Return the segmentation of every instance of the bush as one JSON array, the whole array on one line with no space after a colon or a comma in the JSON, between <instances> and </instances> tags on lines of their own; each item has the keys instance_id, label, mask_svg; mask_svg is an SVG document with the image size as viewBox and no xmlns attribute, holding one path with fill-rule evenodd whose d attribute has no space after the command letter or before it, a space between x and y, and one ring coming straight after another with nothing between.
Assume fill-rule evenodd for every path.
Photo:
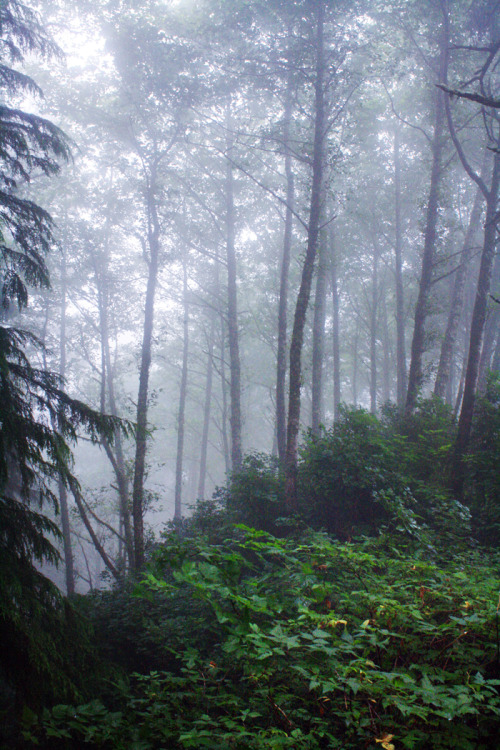
<instances>
[{"instance_id":1,"label":"bush","mask_svg":"<svg viewBox=\"0 0 500 750\"><path fill-rule=\"evenodd\" d=\"M497 559L471 552L444 566L407 558L400 547L374 541L355 544L334 544L321 534L309 534L299 539L282 540L244 528L240 541L216 547L192 542L189 552L167 547L159 553L158 574L150 573L142 587L144 595L173 592L180 586L209 606L220 630L220 642L181 650L181 671L136 676L130 685L116 686L117 706L113 712L97 701L80 707L59 706L46 714L42 725L26 731L55 750L83 747L148 750L197 748L249 750L267 748L317 749L322 748L452 748L459 750L479 750L498 746L500 703L497 680L488 679L493 668L498 670L496 637ZM172 581L162 577L165 564L177 560Z\"/></svg>"}]
</instances>

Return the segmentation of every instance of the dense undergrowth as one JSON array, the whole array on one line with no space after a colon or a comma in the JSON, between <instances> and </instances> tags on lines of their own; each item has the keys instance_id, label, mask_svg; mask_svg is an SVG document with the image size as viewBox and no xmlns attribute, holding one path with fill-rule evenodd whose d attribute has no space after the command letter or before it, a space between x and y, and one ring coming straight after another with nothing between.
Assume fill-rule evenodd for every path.
<instances>
[{"instance_id":1,"label":"dense undergrowth","mask_svg":"<svg viewBox=\"0 0 500 750\"><path fill-rule=\"evenodd\" d=\"M93 655L93 674L72 675L76 700L33 702L18 689L15 697L23 698L20 747L67 749L151 750L188 748L488 748L500 746L500 679L498 603L498 524L500 517L497 468L500 451L500 388L493 380L479 406L473 448L468 465L467 493L460 504L448 490L449 462L455 430L451 413L438 400L425 401L409 420L388 408L380 420L361 410L345 410L333 428L304 441L299 472L300 511L293 519L284 515L282 475L272 456L249 455L240 470L211 502L200 503L189 520L167 531L154 550L142 580L81 598L73 607L86 624L86 636L74 644L75 651Z\"/></svg>"}]
</instances>

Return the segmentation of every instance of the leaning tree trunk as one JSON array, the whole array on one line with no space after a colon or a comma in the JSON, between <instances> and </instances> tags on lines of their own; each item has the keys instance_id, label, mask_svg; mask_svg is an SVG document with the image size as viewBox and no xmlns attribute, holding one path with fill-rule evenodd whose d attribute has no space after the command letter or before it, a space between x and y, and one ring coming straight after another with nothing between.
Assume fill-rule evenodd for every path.
<instances>
[{"instance_id":1,"label":"leaning tree trunk","mask_svg":"<svg viewBox=\"0 0 500 750\"><path fill-rule=\"evenodd\" d=\"M311 197L306 254L302 271L301 281L295 309L294 322L290 346L290 368L286 458L285 467L285 503L288 510L293 512L297 507L297 479L298 441L300 416L301 362L304 330L314 268L314 263L318 244L322 191L325 129L324 76L324 0L319 0L317 4L315 86L315 117L312 165L312 180Z\"/></svg>"},{"instance_id":2,"label":"leaning tree trunk","mask_svg":"<svg viewBox=\"0 0 500 750\"><path fill-rule=\"evenodd\" d=\"M453 487L458 496L462 496L464 479L464 456L467 451L470 439L481 348L482 344L493 265L495 254L498 215L498 203L500 176L500 152L495 152L491 186L487 194L484 239L476 294L471 323L469 350L462 405L458 426L458 431L454 454L454 476Z\"/></svg>"},{"instance_id":3,"label":"leaning tree trunk","mask_svg":"<svg viewBox=\"0 0 500 750\"><path fill-rule=\"evenodd\" d=\"M415 408L423 381L423 358L426 344L425 335L425 328L430 298L435 257L436 233L439 210L439 194L443 168L442 163L444 140L445 110L445 95L443 91L436 89L435 94L435 111L434 130L432 142L432 164L430 188L427 207L421 275L415 314L414 330L412 342L411 359L405 409L407 413L411 413ZM440 44L440 65L439 82L446 84L447 80L449 36L449 18L446 10L443 20L443 27Z\"/></svg>"},{"instance_id":4,"label":"leaning tree trunk","mask_svg":"<svg viewBox=\"0 0 500 750\"><path fill-rule=\"evenodd\" d=\"M179 396L179 406L177 422L177 438L176 471L174 501L174 520L178 522L182 519L182 488L183 466L184 443L185 423L185 412L187 392L188 366L189 344L189 315L186 250L184 251L183 260L183 350L180 391Z\"/></svg>"},{"instance_id":5,"label":"leaning tree trunk","mask_svg":"<svg viewBox=\"0 0 500 750\"><path fill-rule=\"evenodd\" d=\"M144 319L136 419L136 449L135 453L132 504L132 510L134 529L134 564L135 570L140 570L144 563L144 528L143 519L145 462L146 458L149 379L151 360L152 339L154 319L154 308L159 264L160 234L159 222L155 198L155 175L153 171L146 193L146 209L148 221L147 243L149 251L148 266L148 276L145 303Z\"/></svg>"},{"instance_id":6,"label":"leaning tree trunk","mask_svg":"<svg viewBox=\"0 0 500 750\"><path fill-rule=\"evenodd\" d=\"M286 395L287 339L288 296L289 272L291 256L294 201L294 177L292 167L292 158L290 146L290 128L292 112L292 92L293 82L292 69L290 69L287 84L285 100L283 128L283 141L286 182L286 207L282 257L281 262L278 319L277 370L276 391L276 435L279 460L284 464L286 449Z\"/></svg>"}]
</instances>

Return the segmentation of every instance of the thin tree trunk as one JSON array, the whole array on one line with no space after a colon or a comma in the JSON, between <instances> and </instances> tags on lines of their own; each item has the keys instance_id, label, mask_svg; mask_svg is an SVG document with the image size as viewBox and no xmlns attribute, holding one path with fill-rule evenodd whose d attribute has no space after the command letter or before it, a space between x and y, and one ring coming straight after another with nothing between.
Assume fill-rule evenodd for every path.
<instances>
[{"instance_id":1,"label":"thin tree trunk","mask_svg":"<svg viewBox=\"0 0 500 750\"><path fill-rule=\"evenodd\" d=\"M370 412L375 415L377 408L377 338L378 298L379 294L378 283L378 273L379 251L377 243L374 241L372 268L372 297L370 313Z\"/></svg>"},{"instance_id":2,"label":"thin tree trunk","mask_svg":"<svg viewBox=\"0 0 500 750\"><path fill-rule=\"evenodd\" d=\"M241 384L238 321L237 302L237 280L235 238L234 180L231 156L233 146L232 137L228 135L227 142L226 181L225 187L226 195L226 250L228 281L228 304L227 313L230 368L230 415L231 437L231 467L234 471L240 466L242 458L241 392ZM228 107L227 114L227 129L229 133L231 129L230 115Z\"/></svg>"},{"instance_id":3,"label":"thin tree trunk","mask_svg":"<svg viewBox=\"0 0 500 750\"><path fill-rule=\"evenodd\" d=\"M436 88L435 95L435 118L432 145L432 165L430 187L427 208L421 276L416 307L407 395L405 409L410 414L415 408L423 381L423 359L426 343L425 328L428 311L435 257L436 233L439 210L439 193L443 170L442 161L444 141L445 108L444 93ZM447 80L449 37L449 19L447 7L443 7L443 25L440 44L440 62L439 81L445 85Z\"/></svg>"},{"instance_id":4,"label":"thin tree trunk","mask_svg":"<svg viewBox=\"0 0 500 750\"><path fill-rule=\"evenodd\" d=\"M479 365L479 360L483 337L486 315L488 296L490 288L493 264L495 253L497 226L497 211L500 177L500 154L497 150L494 157L494 161L491 186L487 196L483 247L476 294L471 323L468 360L464 386L464 390L454 457L454 488L459 497L463 494L464 470L463 458L467 451L470 438Z\"/></svg>"},{"instance_id":5,"label":"thin tree trunk","mask_svg":"<svg viewBox=\"0 0 500 750\"><path fill-rule=\"evenodd\" d=\"M231 458L229 446L229 439L227 427L228 404L227 391L227 383L226 370L225 353L226 349L225 344L225 322L222 317L221 340L221 367L220 371L221 381L222 406L221 425L222 440L225 464L226 474L229 475L231 468Z\"/></svg>"},{"instance_id":6,"label":"thin tree trunk","mask_svg":"<svg viewBox=\"0 0 500 750\"><path fill-rule=\"evenodd\" d=\"M213 371L213 355L215 332L215 315L211 314L210 329L208 345L206 378L205 385L205 395L203 417L202 439L201 443L199 475L198 490L197 497L203 500L205 493L206 471L207 462L208 442L211 410Z\"/></svg>"},{"instance_id":7,"label":"thin tree trunk","mask_svg":"<svg viewBox=\"0 0 500 750\"><path fill-rule=\"evenodd\" d=\"M109 300L108 275L110 250L111 212L109 204L106 219L104 242L104 255L100 259L90 250L92 256L98 299L99 321L101 344L101 410L104 414L106 410L106 395L109 403L109 411L112 416L118 416L114 387L114 369L112 365L109 336ZM130 507L129 485L124 457L121 432L117 429L114 435L113 448L107 438L102 438L101 443L111 464L116 478L120 508L120 521L123 525L125 544L129 566L133 567L134 548L130 512ZM108 190L112 191L112 182Z\"/></svg>"},{"instance_id":8,"label":"thin tree trunk","mask_svg":"<svg viewBox=\"0 0 500 750\"><path fill-rule=\"evenodd\" d=\"M331 226L328 231L331 256L330 260L331 280L332 297L333 307L332 317L333 337L333 406L334 422L339 418L339 408L341 400L340 359L340 341L339 318L339 298L337 272L338 260L335 242L335 236L333 228Z\"/></svg>"},{"instance_id":9,"label":"thin tree trunk","mask_svg":"<svg viewBox=\"0 0 500 750\"><path fill-rule=\"evenodd\" d=\"M144 481L147 441L147 424L149 379L151 360L152 337L154 320L154 308L159 262L159 244L160 232L155 199L155 172L153 169L146 194L146 208L148 224L147 243L149 252L148 265L148 275L145 304L143 333L136 418L136 446L134 466L132 509L134 528L134 564L135 570L140 570L144 563L144 528L143 515L144 493Z\"/></svg>"},{"instance_id":10,"label":"thin tree trunk","mask_svg":"<svg viewBox=\"0 0 500 750\"><path fill-rule=\"evenodd\" d=\"M358 369L358 359L359 337L359 317L356 317L356 323L355 334L353 344L353 363L352 386L352 393L353 403L354 407L357 407L358 395L357 391Z\"/></svg>"},{"instance_id":11,"label":"thin tree trunk","mask_svg":"<svg viewBox=\"0 0 500 750\"><path fill-rule=\"evenodd\" d=\"M188 365L189 345L189 315L188 292L187 265L187 254L184 250L183 259L183 351L180 392L179 397L179 406L177 422L177 440L176 471L174 505L174 521L180 521L182 517L182 488L185 418L185 412L187 392Z\"/></svg>"},{"instance_id":12,"label":"thin tree trunk","mask_svg":"<svg viewBox=\"0 0 500 750\"><path fill-rule=\"evenodd\" d=\"M402 262L402 252L403 238L401 212L401 172L399 130L396 125L394 136L394 169L395 191L395 281L396 303L396 332L397 388L397 404L400 410L404 406L407 384L404 307L404 296Z\"/></svg>"},{"instance_id":13,"label":"thin tree trunk","mask_svg":"<svg viewBox=\"0 0 500 750\"><path fill-rule=\"evenodd\" d=\"M319 224L321 213L325 128L324 95L324 0L317 0L316 35L315 96L315 118L312 169L312 185L306 256L304 262L300 287L296 304L290 348L290 369L286 461L286 476L285 503L288 510L293 512L297 507L297 477L298 441L300 418L301 360L305 322L310 294L319 233Z\"/></svg>"},{"instance_id":14,"label":"thin tree trunk","mask_svg":"<svg viewBox=\"0 0 500 750\"><path fill-rule=\"evenodd\" d=\"M449 381L452 361L452 354L456 339L464 297L467 270L474 239L481 215L483 195L479 188L477 189L460 257L460 263L455 275L454 285L445 334L442 342L438 369L433 393L440 398L444 398L448 381Z\"/></svg>"},{"instance_id":15,"label":"thin tree trunk","mask_svg":"<svg viewBox=\"0 0 500 750\"><path fill-rule=\"evenodd\" d=\"M61 522L63 539L65 570L65 578L67 595L72 597L75 593L75 576L68 503L68 494L63 482L59 478L58 485L58 489L61 517ZM64 379L66 375L66 316L67 294L66 235L62 244L61 271L61 299L60 322L60 348L59 371L60 376ZM65 236L66 234L66 224L65 226Z\"/></svg>"},{"instance_id":16,"label":"thin tree trunk","mask_svg":"<svg viewBox=\"0 0 500 750\"><path fill-rule=\"evenodd\" d=\"M388 401L389 402L391 394L390 377L390 341L388 321L386 299L384 295L381 300L382 324L383 340L382 338L383 350L383 369L382 400L385 405Z\"/></svg>"},{"instance_id":17,"label":"thin tree trunk","mask_svg":"<svg viewBox=\"0 0 500 750\"><path fill-rule=\"evenodd\" d=\"M487 312L484 334L484 340L481 352L479 367L478 384L478 392L484 392L486 388L487 378L491 363L500 322L500 307L497 303L493 303L493 305ZM497 287L500 279L500 255L497 254L495 260L493 271L493 288Z\"/></svg>"},{"instance_id":18,"label":"thin tree trunk","mask_svg":"<svg viewBox=\"0 0 500 750\"><path fill-rule=\"evenodd\" d=\"M317 269L314 308L312 354L312 397L311 410L312 434L317 437L320 432L320 426L323 420L323 370L326 305L326 299L328 268L328 251L326 230L321 230L319 241L319 255Z\"/></svg>"},{"instance_id":19,"label":"thin tree trunk","mask_svg":"<svg viewBox=\"0 0 500 750\"><path fill-rule=\"evenodd\" d=\"M281 262L278 320L277 380L276 385L276 435L279 460L284 464L286 449L286 396L287 336L288 296L289 272L291 255L294 201L294 178L292 168L292 158L290 148L290 128L292 112L292 98L293 76L290 68L286 91L283 128L283 142L285 158L286 192L286 207L282 257Z\"/></svg>"}]
</instances>

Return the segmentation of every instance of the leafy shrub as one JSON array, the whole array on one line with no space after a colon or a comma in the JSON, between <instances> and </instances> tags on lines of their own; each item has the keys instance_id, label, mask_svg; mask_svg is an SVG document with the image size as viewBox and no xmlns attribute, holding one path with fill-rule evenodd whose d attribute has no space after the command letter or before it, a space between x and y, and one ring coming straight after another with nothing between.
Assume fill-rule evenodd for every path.
<instances>
[{"instance_id":1,"label":"leafy shrub","mask_svg":"<svg viewBox=\"0 0 500 750\"><path fill-rule=\"evenodd\" d=\"M55 749L97 747L109 749L212 748L258 749L263 748L429 748L484 749L497 746L500 710L499 681L489 679L491 667L499 668L496 638L497 558L469 552L445 567L405 556L400 548L374 541L341 545L316 532L300 539L282 540L244 528L240 541L216 547L200 543L176 546L173 541L160 552L158 574L150 573L142 586L143 595L172 592L186 586L193 597L208 603L220 629L220 641L200 648L183 649L181 671L136 676L130 685L117 685L117 710L110 711L98 702L79 707L60 706L46 713L42 727L27 727L26 738L35 737ZM175 560L173 580L165 580L161 571Z\"/></svg>"}]
</instances>

